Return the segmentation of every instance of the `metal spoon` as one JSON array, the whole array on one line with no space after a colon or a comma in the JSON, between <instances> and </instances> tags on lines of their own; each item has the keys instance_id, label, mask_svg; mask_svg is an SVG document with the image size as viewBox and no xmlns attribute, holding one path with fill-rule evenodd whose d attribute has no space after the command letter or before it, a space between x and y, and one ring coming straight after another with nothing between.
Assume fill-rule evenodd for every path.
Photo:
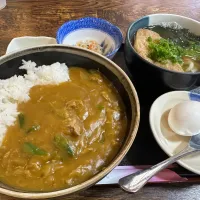
<instances>
[{"instance_id":1,"label":"metal spoon","mask_svg":"<svg viewBox=\"0 0 200 200\"><path fill-rule=\"evenodd\" d=\"M156 174L167 167L168 166L183 157L193 153L196 152L200 151L200 132L198 135L192 136L189 142L187 147L177 154L167 159L148 169L139 171L135 173L122 178L119 180L119 184L121 188L128 192L130 192L134 193L141 189L148 181L150 179Z\"/></svg>"}]
</instances>

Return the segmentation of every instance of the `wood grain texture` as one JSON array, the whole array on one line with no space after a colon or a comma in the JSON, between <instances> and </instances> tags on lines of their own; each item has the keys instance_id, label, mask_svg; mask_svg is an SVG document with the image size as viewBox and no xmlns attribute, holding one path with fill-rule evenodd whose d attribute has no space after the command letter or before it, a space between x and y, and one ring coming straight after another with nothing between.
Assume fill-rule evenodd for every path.
<instances>
[{"instance_id":1,"label":"wood grain texture","mask_svg":"<svg viewBox=\"0 0 200 200\"><path fill-rule=\"evenodd\" d=\"M0 55L4 55L8 44L13 37L28 36L56 36L56 32L60 25L69 20L87 16L93 16L103 18L118 26L122 30L124 37L129 24L133 21L147 14L160 13L171 13L183 15L200 21L200 0L120 0L42 0L7 0L7 7L0 11ZM113 199L118 200L127 200L131 199L140 200L178 200L200 200L200 185L186 184L169 184L165 185L153 185L144 187L143 189L136 194L129 194L124 192L119 188L115 186L102 186L94 187L76 194L55 198L57 200L70 200L74 199L79 200L109 200ZM8 197L4 195L0 195L0 200L13 200L17 198Z\"/></svg>"},{"instance_id":2,"label":"wood grain texture","mask_svg":"<svg viewBox=\"0 0 200 200\"><path fill-rule=\"evenodd\" d=\"M170 184L172 185L152 186L147 186L142 189L142 190L135 194L126 193L121 190L120 188L112 186L113 187L99 187L101 186L91 188L87 190L74 194L71 195L54 198L52 199L55 200L199 200L200 189L200 185L182 184ZM0 200L16 200L16 198L3 195L0 195Z\"/></svg>"},{"instance_id":3,"label":"wood grain texture","mask_svg":"<svg viewBox=\"0 0 200 200\"><path fill-rule=\"evenodd\" d=\"M196 19L200 19L200 0L181 0L177 1L171 0L166 1L160 0L109 0L96 1L94 0L78 0L74 1L60 0L59 1L53 0L7 0L7 7L0 11L0 55L4 54L7 46L12 38L28 35L33 36L40 36L42 35L55 37L57 29L66 21L86 16L94 16L103 18L109 20L120 28L125 36L128 27L131 22L145 15L155 13L170 13L179 14Z\"/></svg>"}]
</instances>

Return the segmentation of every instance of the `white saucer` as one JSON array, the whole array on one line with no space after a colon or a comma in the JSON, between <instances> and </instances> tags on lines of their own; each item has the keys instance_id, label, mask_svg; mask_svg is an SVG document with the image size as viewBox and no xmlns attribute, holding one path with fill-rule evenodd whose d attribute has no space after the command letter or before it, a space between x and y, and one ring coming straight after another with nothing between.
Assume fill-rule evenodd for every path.
<instances>
[{"instance_id":1,"label":"white saucer","mask_svg":"<svg viewBox=\"0 0 200 200\"><path fill-rule=\"evenodd\" d=\"M13 38L9 44L7 48L6 54L10 53L24 49L45 45L53 44L57 44L56 39L51 37L41 36L37 37L29 36L22 36L24 37Z\"/></svg>"},{"instance_id":2,"label":"white saucer","mask_svg":"<svg viewBox=\"0 0 200 200\"><path fill-rule=\"evenodd\" d=\"M149 117L151 129L156 140L165 153L171 156L179 152L186 147L191 137L187 137L178 135L171 130L168 125L167 118L168 114L167 110L168 111L177 104L184 101L193 100L200 101L200 95L189 92L183 91L176 91L172 92L166 93L161 96L155 100L151 107L150 111L150 115ZM200 175L200 151L199 153L193 154L189 156L185 157L178 161L179 164L185 168L195 173Z\"/></svg>"}]
</instances>

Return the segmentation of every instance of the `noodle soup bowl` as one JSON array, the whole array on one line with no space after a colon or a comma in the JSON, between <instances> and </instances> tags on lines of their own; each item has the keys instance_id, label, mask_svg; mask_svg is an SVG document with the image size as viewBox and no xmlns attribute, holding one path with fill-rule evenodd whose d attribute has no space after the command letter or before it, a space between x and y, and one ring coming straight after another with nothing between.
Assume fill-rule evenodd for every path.
<instances>
[{"instance_id":1,"label":"noodle soup bowl","mask_svg":"<svg viewBox=\"0 0 200 200\"><path fill-rule=\"evenodd\" d=\"M145 92L147 88L151 88L151 96L147 91L146 93L148 98L153 97L153 94L157 94L154 98L163 93L172 90L189 90L194 88L200 85L199 80L200 72L193 73L191 72L178 72L159 67L149 62L143 58L138 54L133 46L136 33L138 29L144 28L149 26L170 24L170 28L176 28L179 24L183 28L188 30L198 36L200 36L200 22L194 20L186 17L172 14L152 14L154 15L149 15L139 19L131 24L128 29L125 42L125 57L126 63L129 69L133 76L135 83L136 89L138 89L139 93Z\"/></svg>"}]
</instances>

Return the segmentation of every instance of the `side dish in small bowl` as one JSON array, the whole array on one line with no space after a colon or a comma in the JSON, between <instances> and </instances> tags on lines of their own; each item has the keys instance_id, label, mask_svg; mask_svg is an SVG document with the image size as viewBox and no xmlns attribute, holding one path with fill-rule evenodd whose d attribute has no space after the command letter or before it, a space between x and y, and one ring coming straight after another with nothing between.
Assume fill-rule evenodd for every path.
<instances>
[{"instance_id":1,"label":"side dish in small bowl","mask_svg":"<svg viewBox=\"0 0 200 200\"><path fill-rule=\"evenodd\" d=\"M198 85L198 80L200 76L200 22L181 16L169 14L156 14L144 17L131 24L127 32L125 48L125 56L126 62L130 70L144 81L145 80L151 85L155 87L166 87L170 89L190 89L196 85Z\"/></svg>"},{"instance_id":2,"label":"side dish in small bowl","mask_svg":"<svg viewBox=\"0 0 200 200\"><path fill-rule=\"evenodd\" d=\"M120 47L122 43L123 39L122 33L118 27L103 19L92 17L87 17L76 20L69 21L65 23L58 29L57 34L57 42L58 44L62 44L76 46L90 50L105 56L111 59L112 59Z\"/></svg>"}]
</instances>

